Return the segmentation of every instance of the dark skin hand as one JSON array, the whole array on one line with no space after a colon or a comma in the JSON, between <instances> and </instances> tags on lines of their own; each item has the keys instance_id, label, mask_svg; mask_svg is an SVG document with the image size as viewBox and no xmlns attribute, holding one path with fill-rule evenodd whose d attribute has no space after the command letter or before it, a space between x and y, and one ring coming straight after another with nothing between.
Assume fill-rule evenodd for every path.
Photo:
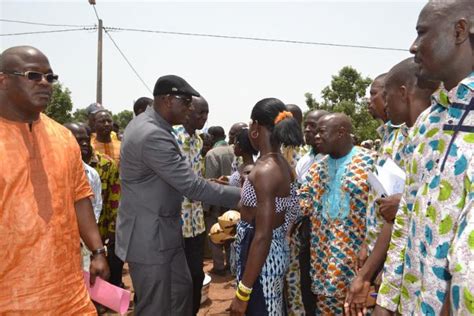
<instances>
[{"instance_id":1,"label":"dark skin hand","mask_svg":"<svg viewBox=\"0 0 474 316\"><path fill-rule=\"evenodd\" d=\"M382 198L378 198L375 202L379 205L379 211L383 218L388 222L394 222L395 218L401 198L401 194L397 194Z\"/></svg>"},{"instance_id":2,"label":"dark skin hand","mask_svg":"<svg viewBox=\"0 0 474 316\"><path fill-rule=\"evenodd\" d=\"M395 315L395 313L388 310L378 305L377 304L372 314L374 316L391 316Z\"/></svg>"},{"instance_id":3,"label":"dark skin hand","mask_svg":"<svg viewBox=\"0 0 474 316\"><path fill-rule=\"evenodd\" d=\"M450 294L448 291L448 293L445 297L445 299L442 308L440 312L440 316L449 316L450 314ZM449 285L449 290L451 287L451 285Z\"/></svg>"},{"instance_id":4,"label":"dark skin hand","mask_svg":"<svg viewBox=\"0 0 474 316\"><path fill-rule=\"evenodd\" d=\"M103 245L95 219L90 198L85 198L76 202L75 205L76 215L79 228L79 232L82 239L88 248L92 250L101 249ZM95 283L95 280L97 276L105 280L109 279L110 273L105 254L98 254L91 259L90 268L90 283L92 287Z\"/></svg>"},{"instance_id":5,"label":"dark skin hand","mask_svg":"<svg viewBox=\"0 0 474 316\"><path fill-rule=\"evenodd\" d=\"M372 252L358 272L357 276L352 282L346 297L345 306L345 316L357 316L365 314L366 302L370 285L376 274L382 267L384 263L390 242L393 223L385 222L383 227Z\"/></svg>"},{"instance_id":6,"label":"dark skin hand","mask_svg":"<svg viewBox=\"0 0 474 316\"><path fill-rule=\"evenodd\" d=\"M249 176L249 180L253 185L256 192L258 204L256 208L251 208L243 206L240 211L242 220L248 222L252 222L255 218L255 234L251 243L246 264L246 268L242 278L242 283L248 287L252 287L258 277L267 257L271 245L273 229L278 227L284 223L285 216L283 212L279 214L275 213L275 197L281 197L288 196L290 189L290 183L293 181L290 168L282 156L268 156L259 160ZM248 303L240 300L236 296L232 302L230 308L230 316L243 316L246 311ZM288 172L281 172L287 168Z\"/></svg>"},{"instance_id":7,"label":"dark skin hand","mask_svg":"<svg viewBox=\"0 0 474 316\"><path fill-rule=\"evenodd\" d=\"M219 184L225 185L229 185L229 182L227 177L226 176L222 176L218 178L216 178L218 179L214 178L208 180Z\"/></svg>"}]
</instances>

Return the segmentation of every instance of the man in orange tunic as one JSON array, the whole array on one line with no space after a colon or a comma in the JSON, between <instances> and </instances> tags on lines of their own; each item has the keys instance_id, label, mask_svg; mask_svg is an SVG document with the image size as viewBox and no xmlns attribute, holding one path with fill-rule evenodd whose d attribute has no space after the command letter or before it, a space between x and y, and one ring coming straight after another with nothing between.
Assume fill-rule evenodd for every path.
<instances>
[{"instance_id":1,"label":"man in orange tunic","mask_svg":"<svg viewBox=\"0 0 474 316\"><path fill-rule=\"evenodd\" d=\"M120 152L121 142L117 139L117 135L112 131L113 123L113 119L111 113L104 109L102 110L98 110L94 115L95 127L96 133L92 135L91 139L91 143L95 151L100 153L106 155L114 160L117 166L121 165L120 164Z\"/></svg>"},{"instance_id":2,"label":"man in orange tunic","mask_svg":"<svg viewBox=\"0 0 474 316\"><path fill-rule=\"evenodd\" d=\"M0 314L31 315L95 315L96 311L88 295L81 269L80 236L93 252L90 268L92 284L97 276L107 278L109 273L102 242L95 222L90 199L92 192L87 181L78 145L69 131L42 113L51 97L52 83L57 80L45 55L33 47L21 46L6 49L0 57L0 283Z\"/></svg>"}]
</instances>

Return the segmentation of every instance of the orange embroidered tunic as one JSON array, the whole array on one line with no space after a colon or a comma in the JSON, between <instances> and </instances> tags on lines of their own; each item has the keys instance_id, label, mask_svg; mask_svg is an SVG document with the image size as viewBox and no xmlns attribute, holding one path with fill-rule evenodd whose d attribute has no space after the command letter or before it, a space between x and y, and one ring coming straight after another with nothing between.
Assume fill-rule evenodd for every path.
<instances>
[{"instance_id":1,"label":"orange embroidered tunic","mask_svg":"<svg viewBox=\"0 0 474 316\"><path fill-rule=\"evenodd\" d=\"M32 124L9 121L0 117L0 314L31 315L95 315L96 312L87 292L82 275L80 249L80 239L74 203L92 195L84 170L78 145L71 132L41 113L40 118Z\"/></svg>"}]
</instances>

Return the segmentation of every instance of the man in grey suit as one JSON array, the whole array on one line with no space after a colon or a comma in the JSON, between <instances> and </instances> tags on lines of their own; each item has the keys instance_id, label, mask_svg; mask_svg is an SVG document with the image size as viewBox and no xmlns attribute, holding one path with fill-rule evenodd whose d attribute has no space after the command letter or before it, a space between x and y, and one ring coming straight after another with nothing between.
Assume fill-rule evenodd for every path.
<instances>
[{"instance_id":1,"label":"man in grey suit","mask_svg":"<svg viewBox=\"0 0 474 316\"><path fill-rule=\"evenodd\" d=\"M181 224L181 203L184 195L193 200L200 200L211 204L235 207L240 199L240 189L228 187L209 182L195 174L181 152L172 132L172 125L184 123L191 107L192 96L200 96L184 79L171 75L159 77L154 89L154 104L142 114L132 120L125 131L121 149L121 161L120 170L122 182L122 198L117 220L116 239L116 254L123 260L128 262L133 285L138 297L135 311L137 315L192 315L192 282L184 254Z\"/></svg>"}]
</instances>

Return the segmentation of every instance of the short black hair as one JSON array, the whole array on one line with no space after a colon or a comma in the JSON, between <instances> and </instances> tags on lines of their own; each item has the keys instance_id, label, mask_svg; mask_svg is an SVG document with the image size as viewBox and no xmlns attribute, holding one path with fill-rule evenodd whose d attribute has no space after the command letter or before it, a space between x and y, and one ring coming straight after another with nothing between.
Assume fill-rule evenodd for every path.
<instances>
[{"instance_id":1,"label":"short black hair","mask_svg":"<svg viewBox=\"0 0 474 316\"><path fill-rule=\"evenodd\" d=\"M219 126L212 126L208 129L207 133L211 135L212 136L214 141L222 140L226 138L226 135L223 127Z\"/></svg>"},{"instance_id":2,"label":"short black hair","mask_svg":"<svg viewBox=\"0 0 474 316\"><path fill-rule=\"evenodd\" d=\"M112 113L108 110L104 109L101 109L93 113L94 119L99 113L103 113L104 112L108 114L112 117Z\"/></svg>"},{"instance_id":3,"label":"short black hair","mask_svg":"<svg viewBox=\"0 0 474 316\"><path fill-rule=\"evenodd\" d=\"M145 111L147 107L151 105L153 103L153 99L146 97L139 97L135 102L133 106L133 110L136 116L141 113Z\"/></svg>"},{"instance_id":4,"label":"short black hair","mask_svg":"<svg viewBox=\"0 0 474 316\"><path fill-rule=\"evenodd\" d=\"M249 130L248 128L244 128L240 130L236 136L236 142L243 152L249 154L253 155L257 155L258 151L253 148L250 142L249 135Z\"/></svg>"}]
</instances>

